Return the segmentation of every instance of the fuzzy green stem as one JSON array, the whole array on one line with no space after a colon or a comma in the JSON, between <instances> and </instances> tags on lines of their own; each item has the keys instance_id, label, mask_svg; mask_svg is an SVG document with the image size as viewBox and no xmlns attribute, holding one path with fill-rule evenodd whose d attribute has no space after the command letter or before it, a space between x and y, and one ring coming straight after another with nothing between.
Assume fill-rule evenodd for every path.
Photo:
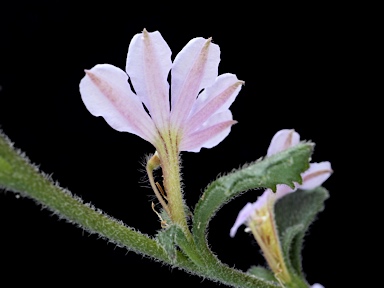
<instances>
[{"instance_id":1,"label":"fuzzy green stem","mask_svg":"<svg viewBox=\"0 0 384 288\"><path fill-rule=\"evenodd\" d=\"M244 273L230 268L213 259L209 266L201 265L201 260L198 255L194 262L198 262L198 267L180 251L176 251L176 258L172 261L164 249L157 241L126 226L120 221L116 220L87 204L82 203L81 199L73 195L68 191L61 188L53 183L49 178L45 176L19 152L15 150L6 136L2 135L0 130L0 187L10 191L19 193L34 200L39 204L52 211L56 214L72 223L75 223L90 233L95 233L117 244L137 253L151 257L173 266L183 269L199 276L237 287L247 287L252 288L256 287L271 288L276 286L271 283L266 282ZM187 243L181 243L183 247L188 247L188 252L195 253L194 248ZM180 184L180 175L178 180Z\"/></svg>"},{"instance_id":2,"label":"fuzzy green stem","mask_svg":"<svg viewBox=\"0 0 384 288\"><path fill-rule=\"evenodd\" d=\"M291 283L291 276L287 268L284 258L275 222L274 212L273 209L275 201L275 194L272 194L264 206L255 211L248 224L248 226L251 230L257 242L260 247L267 262L270 268L273 272L276 278L283 283Z\"/></svg>"},{"instance_id":3,"label":"fuzzy green stem","mask_svg":"<svg viewBox=\"0 0 384 288\"><path fill-rule=\"evenodd\" d=\"M154 258L170 265L184 269L200 276L207 277L207 275L197 267L182 253L177 251L176 262L170 260L166 252L160 244L155 240L144 234L138 232L90 205L83 203L79 197L74 196L68 191L54 184L51 179L42 174L21 152L16 151L8 138L0 132L0 187L32 199L47 209L52 211L61 218L63 218L72 223L77 224L88 232L97 234L121 247L125 247L129 250Z\"/></svg>"},{"instance_id":4,"label":"fuzzy green stem","mask_svg":"<svg viewBox=\"0 0 384 288\"><path fill-rule=\"evenodd\" d=\"M185 205L182 193L181 184L181 180L180 165L178 145L177 146L175 138L170 137L168 138L164 137L167 141L164 140L163 145L158 145L157 150L160 159L163 176L163 184L167 195L168 205L171 220L182 228L184 233L189 241L192 240L192 236L188 227L185 210Z\"/></svg>"},{"instance_id":5,"label":"fuzzy green stem","mask_svg":"<svg viewBox=\"0 0 384 288\"><path fill-rule=\"evenodd\" d=\"M176 256L174 261L170 260L166 252L163 248L157 241L126 226L122 222L112 218L91 206L83 203L78 197L74 196L68 191L63 189L56 185L47 177L46 177L19 152L14 149L7 137L0 132L0 187L10 191L19 193L34 200L39 204L52 211L61 217L66 219L70 222L77 224L90 233L95 233L117 244L135 252L141 254L151 257L173 266L178 267L197 275L231 285L238 287L273 287L239 271L228 268L223 272L221 264L214 269L207 269L207 267L197 266L181 252L176 251Z\"/></svg>"},{"instance_id":6,"label":"fuzzy green stem","mask_svg":"<svg viewBox=\"0 0 384 288\"><path fill-rule=\"evenodd\" d=\"M39 204L71 222L79 225L90 233L96 233L120 246L124 246L133 251L170 263L167 255L162 248L156 241L126 226L120 221L116 220L96 209L90 205L82 203L82 200L56 185L47 177L40 173L36 167L34 166L18 152L13 149L12 145L6 137L0 133L0 186L10 191L17 192L26 197L31 198Z\"/></svg>"}]
</instances>

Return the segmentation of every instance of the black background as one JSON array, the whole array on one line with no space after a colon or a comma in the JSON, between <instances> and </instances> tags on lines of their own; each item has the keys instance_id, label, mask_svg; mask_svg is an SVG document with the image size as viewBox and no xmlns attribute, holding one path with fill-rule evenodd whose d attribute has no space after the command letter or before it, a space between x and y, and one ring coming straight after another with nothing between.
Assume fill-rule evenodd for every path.
<instances>
[{"instance_id":1,"label":"black background","mask_svg":"<svg viewBox=\"0 0 384 288\"><path fill-rule=\"evenodd\" d=\"M350 23L341 17L344 12L335 7L245 6L236 3L210 10L195 3L186 3L181 6L154 7L146 2L119 4L108 1L100 5L94 2L48 1L35 1L28 3L1 4L0 13L0 124L3 131L28 157L62 186L109 214L144 233L152 235L160 228L157 217L151 210L150 203L154 198L142 171L144 156L155 151L152 145L134 135L118 132L109 127L102 118L94 118L81 102L78 86L84 72L97 64L108 63L124 69L127 50L131 38L145 28L149 31L159 30L175 55L194 37L211 37L221 48L220 74L228 72L236 74L245 84L231 109L238 123L227 138L216 147L196 153L182 153L185 193L188 205L193 208L205 186L217 176L265 155L271 138L280 129L293 128L305 139L316 142L313 162L330 161L335 172L324 185L332 195L326 202L326 209L318 217L306 238L303 253L304 270L310 283L318 282L327 287L341 287L345 235L343 231L342 165L344 139L349 136L341 126L348 124L339 114L345 107L335 100L345 92L343 76L349 56L346 44L350 31ZM12 276L14 272L35 272L26 278L31 283L45 282L44 273L55 276L55 281L82 280L88 284L109 281L125 286L152 285L215 287L219 285L154 262L100 239L58 219L29 199L16 198L14 193L1 191L0 196L0 253L3 275L16 283L26 279ZM224 206L210 223L209 240L212 249L224 263L245 270L251 265L264 263L254 238L240 230L234 239L228 236L239 210L247 203L255 201L262 191L250 191Z\"/></svg>"}]
</instances>

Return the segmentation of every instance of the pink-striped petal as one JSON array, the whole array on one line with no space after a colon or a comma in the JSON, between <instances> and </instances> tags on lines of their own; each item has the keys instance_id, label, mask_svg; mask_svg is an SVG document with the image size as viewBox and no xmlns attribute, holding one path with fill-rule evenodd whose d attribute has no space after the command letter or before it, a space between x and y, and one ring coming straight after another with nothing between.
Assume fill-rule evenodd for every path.
<instances>
[{"instance_id":1,"label":"pink-striped petal","mask_svg":"<svg viewBox=\"0 0 384 288\"><path fill-rule=\"evenodd\" d=\"M196 130L200 125L206 121L213 115L227 110L234 101L240 90L241 86L244 82L243 81L239 81L235 75L227 73L228 74L223 74L217 77L215 83L211 86L205 89L199 96L194 105L192 109L191 114L186 125L187 132L192 132Z\"/></svg>"},{"instance_id":2,"label":"pink-striped petal","mask_svg":"<svg viewBox=\"0 0 384 288\"><path fill-rule=\"evenodd\" d=\"M318 163L310 163L310 168L307 170L301 175L303 180L303 184L298 186L298 188L306 190L313 189L317 187L322 185L330 176L333 172L330 162L326 161Z\"/></svg>"},{"instance_id":3,"label":"pink-striped petal","mask_svg":"<svg viewBox=\"0 0 384 288\"><path fill-rule=\"evenodd\" d=\"M287 149L300 143L300 135L292 129L284 129L277 132L272 139L269 147L267 152L267 156L270 156L277 153Z\"/></svg>"},{"instance_id":4,"label":"pink-striped petal","mask_svg":"<svg viewBox=\"0 0 384 288\"><path fill-rule=\"evenodd\" d=\"M148 141L154 143L157 133L152 120L146 112L139 98L132 92L128 83L128 76L124 71L114 66L106 64L97 65L90 70L86 71L86 74L80 83L80 91L83 102L92 115L97 116L102 116L111 127L117 130L135 134Z\"/></svg>"},{"instance_id":5,"label":"pink-striped petal","mask_svg":"<svg viewBox=\"0 0 384 288\"><path fill-rule=\"evenodd\" d=\"M214 115L204 123L201 126L196 132L185 134L180 145L180 151L199 152L203 148L211 148L215 146L221 142L230 132L231 126L238 122L233 120L232 119L232 114L229 109L225 111Z\"/></svg>"},{"instance_id":6,"label":"pink-striped petal","mask_svg":"<svg viewBox=\"0 0 384 288\"><path fill-rule=\"evenodd\" d=\"M211 43L211 39L195 38L190 41L178 54L175 59L172 67L171 76L172 86L171 91L172 95L171 100L171 121L174 128L179 128L184 122L189 115L193 105L199 92L208 86L212 85L218 74L218 67L220 60L220 50L218 45Z\"/></svg>"},{"instance_id":7,"label":"pink-striped petal","mask_svg":"<svg viewBox=\"0 0 384 288\"><path fill-rule=\"evenodd\" d=\"M158 31L149 33L144 29L143 33L137 34L134 36L130 43L127 57L126 70L131 80L133 88L146 106L153 120L158 128L168 127L170 106L169 105L169 86L167 78L172 65L171 56L171 51L168 45Z\"/></svg>"}]
</instances>

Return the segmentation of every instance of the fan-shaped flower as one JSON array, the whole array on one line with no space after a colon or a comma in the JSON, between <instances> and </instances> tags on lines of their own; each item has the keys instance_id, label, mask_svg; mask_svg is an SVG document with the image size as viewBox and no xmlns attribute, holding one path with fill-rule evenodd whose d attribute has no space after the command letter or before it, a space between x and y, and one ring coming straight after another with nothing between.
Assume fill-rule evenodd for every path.
<instances>
[{"instance_id":1,"label":"fan-shaped flower","mask_svg":"<svg viewBox=\"0 0 384 288\"><path fill-rule=\"evenodd\" d=\"M88 109L94 116L102 116L111 127L117 130L135 134L153 144L159 152L163 150L160 146L171 146L177 151L189 151L198 152L203 147L210 148L218 144L229 134L231 126L235 123L229 108L237 96L243 82L237 79L236 75L227 73L218 76L218 67L220 60L220 50L218 45L212 43L211 39L197 38L192 39L181 51L172 63L171 58L171 50L161 35L158 31L150 33L145 30L134 36L129 46L126 67L126 72L114 66L107 64L98 65L87 71L80 84L81 98ZM171 90L167 80L169 73L171 77ZM129 79L135 92L131 90Z\"/></svg>"},{"instance_id":2,"label":"fan-shaped flower","mask_svg":"<svg viewBox=\"0 0 384 288\"><path fill-rule=\"evenodd\" d=\"M188 230L181 187L179 160L179 151L199 152L202 147L211 148L221 142L229 133L234 121L229 108L237 96L243 83L233 74L227 73L218 76L218 67L220 60L220 50L218 45L212 43L211 39L194 38L179 52L172 63L170 48L158 31L149 33L144 29L143 33L135 34L129 45L125 71L109 64L98 65L87 71L80 83L80 93L85 106L95 116L102 116L111 127L117 130L136 134L154 145L157 151L147 164L147 172L152 187L159 201L172 220ZM165 200L158 190L151 171L157 166L161 166L163 172ZM170 75L171 87L167 80Z\"/></svg>"}]
</instances>

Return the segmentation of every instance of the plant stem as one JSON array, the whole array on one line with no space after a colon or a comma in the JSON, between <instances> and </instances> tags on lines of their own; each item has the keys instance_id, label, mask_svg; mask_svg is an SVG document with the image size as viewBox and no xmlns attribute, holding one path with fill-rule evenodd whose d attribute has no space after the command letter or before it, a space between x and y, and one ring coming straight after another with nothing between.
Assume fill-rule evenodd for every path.
<instances>
[{"instance_id":1,"label":"plant stem","mask_svg":"<svg viewBox=\"0 0 384 288\"><path fill-rule=\"evenodd\" d=\"M181 187L181 183L180 164L178 146L173 144L171 136L168 141L167 141L157 147L157 151L159 155L163 176L163 182L164 186L167 196L168 204L171 220L182 228L184 233L189 241L192 241L192 236L188 227L185 210L185 205L182 193Z\"/></svg>"},{"instance_id":2,"label":"plant stem","mask_svg":"<svg viewBox=\"0 0 384 288\"><path fill-rule=\"evenodd\" d=\"M182 254L178 252L177 263L172 263L163 248L153 239L146 235L136 231L88 204L84 204L80 198L72 195L70 192L54 184L49 178L45 176L20 153L13 148L11 143L8 138L0 132L0 188L19 193L23 196L33 199L39 204L72 223L77 224L90 233L96 233L119 246L124 246L128 249L140 254L152 257L172 265L174 264L179 267L192 272L196 270L195 265Z\"/></svg>"},{"instance_id":3,"label":"plant stem","mask_svg":"<svg viewBox=\"0 0 384 288\"><path fill-rule=\"evenodd\" d=\"M253 288L257 287L268 288L277 287L271 283L266 282L237 270L231 268L221 263L212 255L208 255L208 266L202 265L197 266L180 251L176 251L176 258L172 262L163 248L156 240L138 232L91 206L83 203L81 199L73 195L68 191L54 184L49 178L44 175L19 152L15 150L7 137L0 132L0 188L19 193L34 200L39 204L72 223L78 224L82 228L89 232L98 234L104 238L139 254L145 255L173 266L178 267L196 275L236 287L246 287ZM168 164L174 169L179 167L174 157ZM178 177L172 178L173 184L180 183L180 176L177 172ZM190 253L196 253L195 248L189 247ZM200 262L200 258L196 258L196 262ZM192 240L189 245L195 245Z\"/></svg>"}]
</instances>

